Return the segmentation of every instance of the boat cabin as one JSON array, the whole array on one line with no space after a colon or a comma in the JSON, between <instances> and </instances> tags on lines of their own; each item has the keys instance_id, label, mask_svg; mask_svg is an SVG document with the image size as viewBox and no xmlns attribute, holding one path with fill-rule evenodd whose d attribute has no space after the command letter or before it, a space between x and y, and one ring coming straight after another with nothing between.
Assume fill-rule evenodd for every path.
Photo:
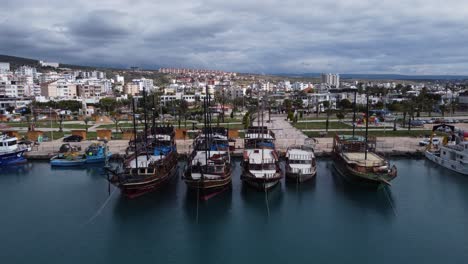
<instances>
[{"instance_id":1,"label":"boat cabin","mask_svg":"<svg viewBox=\"0 0 468 264\"><path fill-rule=\"evenodd\" d=\"M0 152L6 152L15 151L18 149L17 138L15 137L8 137L7 135L4 135L0 136Z\"/></svg>"}]
</instances>

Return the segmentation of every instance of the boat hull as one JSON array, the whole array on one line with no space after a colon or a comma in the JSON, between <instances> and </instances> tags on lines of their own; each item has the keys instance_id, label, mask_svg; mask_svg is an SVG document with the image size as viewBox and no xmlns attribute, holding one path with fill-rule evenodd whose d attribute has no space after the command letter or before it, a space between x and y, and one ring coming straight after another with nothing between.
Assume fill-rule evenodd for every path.
<instances>
[{"instance_id":1,"label":"boat hull","mask_svg":"<svg viewBox=\"0 0 468 264\"><path fill-rule=\"evenodd\" d=\"M177 171L177 166L174 166L168 173L143 182L127 183L119 183L115 184L115 181L110 181L120 189L122 194L126 197L131 199L136 198L156 190L167 183L173 178Z\"/></svg>"},{"instance_id":2,"label":"boat hull","mask_svg":"<svg viewBox=\"0 0 468 264\"><path fill-rule=\"evenodd\" d=\"M86 158L86 163L92 164L95 163L103 163L113 155L109 153L107 156L107 158L105 157L88 156Z\"/></svg>"},{"instance_id":3,"label":"boat hull","mask_svg":"<svg viewBox=\"0 0 468 264\"><path fill-rule=\"evenodd\" d=\"M425 152L425 157L431 161L441 166L461 174L468 175L468 164L464 164L454 160L449 160L443 159L436 155L432 152L428 151Z\"/></svg>"},{"instance_id":4,"label":"boat hull","mask_svg":"<svg viewBox=\"0 0 468 264\"><path fill-rule=\"evenodd\" d=\"M71 167L84 165L86 162L86 160L84 159L73 160L59 159L55 157L53 157L50 162L51 166L60 167Z\"/></svg>"},{"instance_id":5,"label":"boat hull","mask_svg":"<svg viewBox=\"0 0 468 264\"><path fill-rule=\"evenodd\" d=\"M204 180L196 179L192 179L190 176L190 172L187 172L188 176L184 177L185 184L186 183L189 190L196 192L200 199L206 200L215 196L223 192L231 187L232 181L232 168L224 177L217 179L202 179Z\"/></svg>"},{"instance_id":6,"label":"boat hull","mask_svg":"<svg viewBox=\"0 0 468 264\"><path fill-rule=\"evenodd\" d=\"M286 179L291 181L298 182L302 183L316 178L316 171L312 171L314 172L310 174L300 174L291 172L287 172L285 173L286 177Z\"/></svg>"},{"instance_id":7,"label":"boat hull","mask_svg":"<svg viewBox=\"0 0 468 264\"><path fill-rule=\"evenodd\" d=\"M266 178L255 177L253 174L248 171L244 169L243 174L242 172L241 180L249 186L261 191L266 190L268 190L274 187L280 182L281 178L282 178L281 173L277 172L275 176L274 177Z\"/></svg>"},{"instance_id":8,"label":"boat hull","mask_svg":"<svg viewBox=\"0 0 468 264\"><path fill-rule=\"evenodd\" d=\"M15 151L13 152L0 154L0 166L9 166L13 165L20 164L27 162L26 158L24 156L24 152L27 150L21 150L19 151Z\"/></svg>"},{"instance_id":9,"label":"boat hull","mask_svg":"<svg viewBox=\"0 0 468 264\"><path fill-rule=\"evenodd\" d=\"M336 170L340 176L350 183L369 188L378 188L385 185L389 185L381 181L371 179L363 177L358 173L357 173L348 167L344 161L334 160L333 165ZM397 176L393 177L388 180L389 182L391 180Z\"/></svg>"}]
</instances>

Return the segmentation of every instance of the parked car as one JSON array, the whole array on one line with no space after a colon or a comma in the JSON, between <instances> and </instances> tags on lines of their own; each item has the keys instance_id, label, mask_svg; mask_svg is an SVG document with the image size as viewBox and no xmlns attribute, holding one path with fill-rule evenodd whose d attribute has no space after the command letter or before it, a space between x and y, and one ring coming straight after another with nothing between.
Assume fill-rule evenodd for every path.
<instances>
[{"instance_id":1,"label":"parked car","mask_svg":"<svg viewBox=\"0 0 468 264\"><path fill-rule=\"evenodd\" d=\"M81 142L83 139L83 137L78 135L70 135L72 136L65 137L63 140L63 142Z\"/></svg>"},{"instance_id":2,"label":"parked car","mask_svg":"<svg viewBox=\"0 0 468 264\"><path fill-rule=\"evenodd\" d=\"M441 127L437 128L437 131L439 131L443 132L448 133L452 131L449 127Z\"/></svg>"},{"instance_id":3,"label":"parked car","mask_svg":"<svg viewBox=\"0 0 468 264\"><path fill-rule=\"evenodd\" d=\"M419 127L424 126L424 124L425 122L421 120L413 120L410 122L411 126L415 127Z\"/></svg>"},{"instance_id":4,"label":"parked car","mask_svg":"<svg viewBox=\"0 0 468 264\"><path fill-rule=\"evenodd\" d=\"M419 142L419 146L425 146L429 145L430 141L430 139L428 138L426 138L424 139ZM440 139L438 138L433 138L432 140L432 144L435 145L439 145L440 143Z\"/></svg>"}]
</instances>

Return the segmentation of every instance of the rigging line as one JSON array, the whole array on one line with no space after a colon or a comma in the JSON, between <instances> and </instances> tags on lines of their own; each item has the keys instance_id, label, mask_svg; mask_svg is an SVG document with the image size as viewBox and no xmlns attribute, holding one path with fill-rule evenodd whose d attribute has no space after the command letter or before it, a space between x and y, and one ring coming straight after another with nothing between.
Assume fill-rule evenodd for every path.
<instances>
[{"instance_id":1,"label":"rigging line","mask_svg":"<svg viewBox=\"0 0 468 264\"><path fill-rule=\"evenodd\" d=\"M87 222L82 225L85 226L89 224L98 216L99 216L102 211L106 206L110 200L112 196L117 189L118 188L114 188L114 189L110 194L108 197L101 206L95 213L92 217L89 218Z\"/></svg>"},{"instance_id":2,"label":"rigging line","mask_svg":"<svg viewBox=\"0 0 468 264\"><path fill-rule=\"evenodd\" d=\"M265 200L267 211L267 215L269 219L270 213L269 206L268 195L268 191L266 185L266 179L265 181L264 185L265 184L264 188L265 194Z\"/></svg>"},{"instance_id":3,"label":"rigging line","mask_svg":"<svg viewBox=\"0 0 468 264\"><path fill-rule=\"evenodd\" d=\"M200 189L200 183L201 177L199 181L198 180L197 193L197 200L196 215L196 222L198 225L199 215L199 205L200 195L199 197ZM201 175L202 177L202 174Z\"/></svg>"},{"instance_id":4,"label":"rigging line","mask_svg":"<svg viewBox=\"0 0 468 264\"><path fill-rule=\"evenodd\" d=\"M394 207L389 195L387 192L387 189L385 185L383 188L383 189L386 197L390 205L395 216L397 216L397 213L395 207Z\"/></svg>"}]
</instances>

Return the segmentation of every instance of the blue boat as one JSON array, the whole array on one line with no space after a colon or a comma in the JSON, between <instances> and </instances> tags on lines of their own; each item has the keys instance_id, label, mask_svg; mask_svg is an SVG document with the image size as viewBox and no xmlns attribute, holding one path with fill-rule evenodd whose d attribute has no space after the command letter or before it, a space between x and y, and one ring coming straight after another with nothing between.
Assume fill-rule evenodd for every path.
<instances>
[{"instance_id":1,"label":"blue boat","mask_svg":"<svg viewBox=\"0 0 468 264\"><path fill-rule=\"evenodd\" d=\"M84 165L86 162L85 156L76 152L70 152L72 153L67 153L63 154L61 153L51 158L50 162L51 166L69 167L73 166L77 166Z\"/></svg>"},{"instance_id":2,"label":"blue boat","mask_svg":"<svg viewBox=\"0 0 468 264\"><path fill-rule=\"evenodd\" d=\"M18 146L17 139L16 137L9 137L5 135L1 135L3 136L0 136L0 166L8 166L12 165L21 164L27 162L26 158L24 156L24 152L26 152L28 148L21 148Z\"/></svg>"},{"instance_id":3,"label":"blue boat","mask_svg":"<svg viewBox=\"0 0 468 264\"><path fill-rule=\"evenodd\" d=\"M110 158L112 154L109 150L107 145L105 144L93 143L85 150L86 163L102 163L109 159Z\"/></svg>"}]
</instances>

